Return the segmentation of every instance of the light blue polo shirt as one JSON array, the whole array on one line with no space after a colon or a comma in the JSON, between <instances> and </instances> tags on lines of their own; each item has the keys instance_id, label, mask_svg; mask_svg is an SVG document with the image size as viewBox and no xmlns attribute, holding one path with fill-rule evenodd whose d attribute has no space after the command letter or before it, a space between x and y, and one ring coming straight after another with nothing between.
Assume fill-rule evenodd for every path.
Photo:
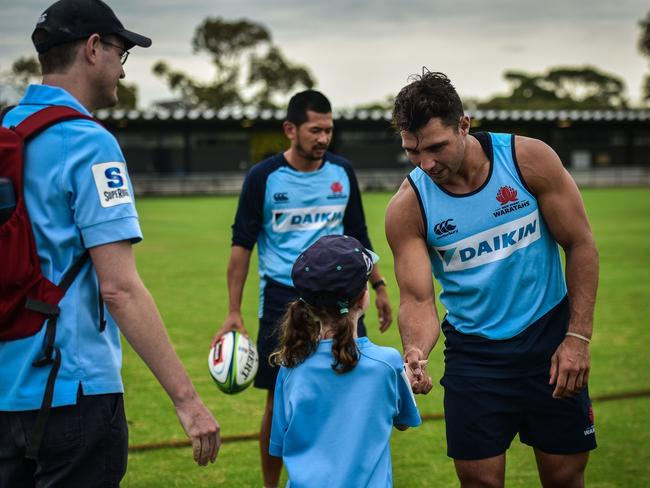
<instances>
[{"instance_id":1,"label":"light blue polo shirt","mask_svg":"<svg viewBox=\"0 0 650 488\"><path fill-rule=\"evenodd\" d=\"M43 275L55 283L59 282L75 260L88 248L124 240L136 242L142 238L124 157L115 138L99 124L86 120L72 120L53 125L27 144L25 155L25 201L31 220ZM86 395L123 392L120 370L122 358L119 331L112 317L106 312L107 328L99 333L98 281L89 259L59 304L61 312L57 324L55 345L61 349L62 364L56 381L52 406L74 405L79 384ZM31 410L40 408L50 367L36 368L30 364L42 354L45 326L36 335L15 341L0 342L0 410L7 411ZM64 89L43 85L30 85L18 106L5 115L3 127L16 125L29 115L49 105L61 105L71 107L85 114L90 113Z\"/></svg>"},{"instance_id":2,"label":"light blue polo shirt","mask_svg":"<svg viewBox=\"0 0 650 488\"><path fill-rule=\"evenodd\" d=\"M361 359L352 372L336 374L331 368L333 357L331 352L332 340L322 340L315 353L295 368L281 367L276 383L271 437L269 451L272 456L282 457L287 469L290 488L383 487L392 486L392 470L390 450L390 437L393 425L418 426L421 421L410 386L405 376L402 358L396 349L373 345L368 337L356 339Z\"/></svg>"}]
</instances>

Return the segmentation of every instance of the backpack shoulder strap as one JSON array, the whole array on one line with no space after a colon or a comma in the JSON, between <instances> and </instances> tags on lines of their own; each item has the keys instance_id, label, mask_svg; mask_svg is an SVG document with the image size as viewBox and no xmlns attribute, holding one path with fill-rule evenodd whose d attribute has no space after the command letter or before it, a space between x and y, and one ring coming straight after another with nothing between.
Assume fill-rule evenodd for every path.
<instances>
[{"instance_id":1,"label":"backpack shoulder strap","mask_svg":"<svg viewBox=\"0 0 650 488\"><path fill-rule=\"evenodd\" d=\"M0 125L4 119L5 115L11 110L16 107L14 106L16 105L9 105L2 109L2 110L0 113Z\"/></svg>"},{"instance_id":2,"label":"backpack shoulder strap","mask_svg":"<svg viewBox=\"0 0 650 488\"><path fill-rule=\"evenodd\" d=\"M63 106L50 106L34 113L26 118L14 128L15 132L25 141L36 135L47 128L61 121L75 119L85 119L98 122L97 120L72 108Z\"/></svg>"}]
</instances>

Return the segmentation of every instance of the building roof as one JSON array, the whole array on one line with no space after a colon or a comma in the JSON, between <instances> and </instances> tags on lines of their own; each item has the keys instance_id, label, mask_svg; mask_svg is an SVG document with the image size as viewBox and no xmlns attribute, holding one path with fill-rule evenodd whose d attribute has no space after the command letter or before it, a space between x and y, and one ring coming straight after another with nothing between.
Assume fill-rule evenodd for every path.
<instances>
[{"instance_id":1,"label":"building roof","mask_svg":"<svg viewBox=\"0 0 650 488\"><path fill-rule=\"evenodd\" d=\"M97 112L97 117L101 120L113 121L128 120L205 120L228 120L232 121L245 120L269 120L280 121L284 120L285 110L277 110L245 108L237 108L217 110L207 109L174 109L154 108L156 109L136 110L105 109ZM641 121L650 120L650 110L644 109L631 109L629 110L469 110L468 114L474 119L481 121ZM392 116L391 110L335 110L333 115L336 120L363 121L377 120L390 121Z\"/></svg>"}]
</instances>

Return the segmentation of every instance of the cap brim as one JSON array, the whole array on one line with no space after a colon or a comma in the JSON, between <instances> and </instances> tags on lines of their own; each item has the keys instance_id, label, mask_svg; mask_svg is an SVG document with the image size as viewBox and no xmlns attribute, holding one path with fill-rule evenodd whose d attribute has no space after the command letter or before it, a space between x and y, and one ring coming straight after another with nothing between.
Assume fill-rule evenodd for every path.
<instances>
[{"instance_id":1,"label":"cap brim","mask_svg":"<svg viewBox=\"0 0 650 488\"><path fill-rule=\"evenodd\" d=\"M152 42L150 38L146 37L128 30L122 30L122 31L114 33L122 38L128 43L125 46L126 49L129 49L136 45L140 47L147 48L151 46Z\"/></svg>"}]
</instances>

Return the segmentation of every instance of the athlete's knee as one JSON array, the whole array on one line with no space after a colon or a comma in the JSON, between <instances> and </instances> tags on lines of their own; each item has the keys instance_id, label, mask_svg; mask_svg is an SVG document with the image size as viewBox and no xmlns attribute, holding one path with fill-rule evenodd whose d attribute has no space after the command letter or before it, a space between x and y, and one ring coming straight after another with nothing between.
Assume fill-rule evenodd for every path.
<instances>
[{"instance_id":1,"label":"athlete's knee","mask_svg":"<svg viewBox=\"0 0 650 488\"><path fill-rule=\"evenodd\" d=\"M504 484L502 479L495 475L484 473L474 473L469 476L462 476L458 474L461 488L503 488Z\"/></svg>"},{"instance_id":2,"label":"athlete's knee","mask_svg":"<svg viewBox=\"0 0 650 488\"><path fill-rule=\"evenodd\" d=\"M548 454L546 457L538 456L538 464L540 473L540 479L544 488L582 488L584 485L584 474L588 459L588 452L573 455L561 456L552 456L552 462L548 462Z\"/></svg>"},{"instance_id":3,"label":"athlete's knee","mask_svg":"<svg viewBox=\"0 0 650 488\"><path fill-rule=\"evenodd\" d=\"M459 479L461 488L503 488L504 484L504 470L500 464L491 462L487 463L482 461L471 462L455 460L455 464L457 475Z\"/></svg>"},{"instance_id":4,"label":"athlete's knee","mask_svg":"<svg viewBox=\"0 0 650 488\"><path fill-rule=\"evenodd\" d=\"M551 472L546 472L541 478L543 488L584 488L584 473L585 467L564 466Z\"/></svg>"}]
</instances>

